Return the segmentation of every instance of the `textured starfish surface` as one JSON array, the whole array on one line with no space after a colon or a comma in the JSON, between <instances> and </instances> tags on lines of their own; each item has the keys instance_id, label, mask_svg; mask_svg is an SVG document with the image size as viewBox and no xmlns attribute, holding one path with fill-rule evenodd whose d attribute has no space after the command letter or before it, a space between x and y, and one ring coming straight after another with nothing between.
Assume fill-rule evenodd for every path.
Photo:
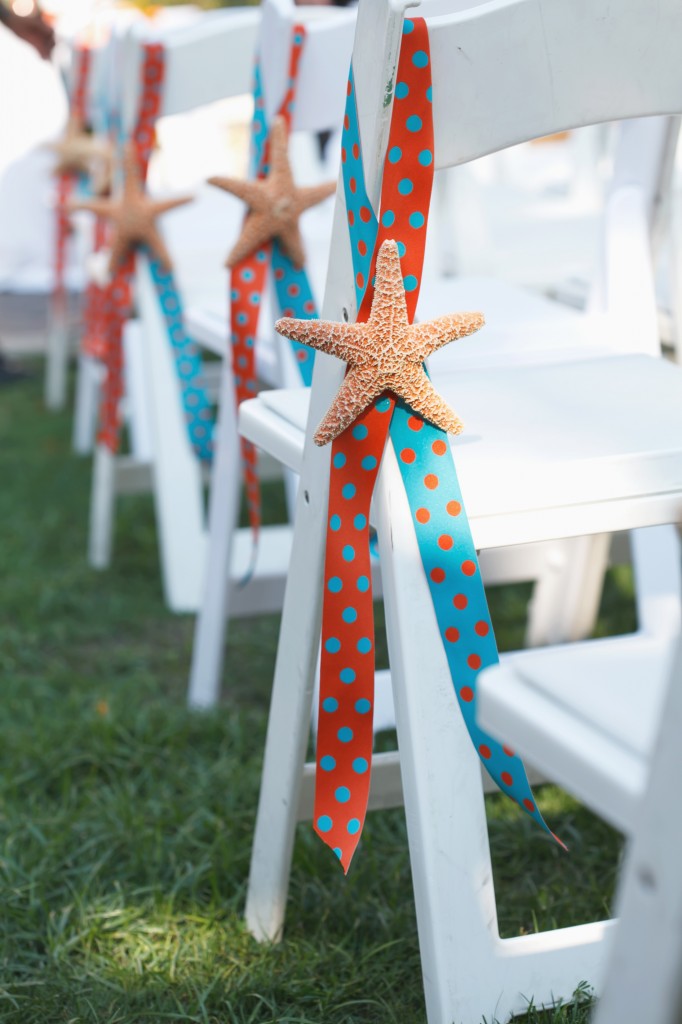
<instances>
[{"instance_id":1,"label":"textured starfish surface","mask_svg":"<svg viewBox=\"0 0 682 1024\"><path fill-rule=\"evenodd\" d=\"M55 175L68 174L84 174L91 177L94 191L99 195L106 190L110 182L113 157L111 144L107 138L95 136L86 131L79 118L72 117L67 124L63 137L58 141L48 146L57 155L57 162L54 168Z\"/></svg>"},{"instance_id":2,"label":"textured starfish surface","mask_svg":"<svg viewBox=\"0 0 682 1024\"><path fill-rule=\"evenodd\" d=\"M387 239L379 250L376 269L375 292L368 322L349 324L319 320L279 319L275 329L282 335L344 360L348 365L348 372L330 408L315 433L314 441L323 446L337 437L352 423L386 390L404 401L415 413L449 433L459 434L464 425L434 388L424 370L422 361L447 343L472 334L485 324L483 314L476 312L451 314L420 324L409 324L397 242Z\"/></svg>"},{"instance_id":3,"label":"textured starfish surface","mask_svg":"<svg viewBox=\"0 0 682 1024\"><path fill-rule=\"evenodd\" d=\"M130 143L124 151L124 188L120 198L96 198L74 202L69 207L74 210L88 210L113 221L114 229L109 266L111 273L123 262L130 251L138 246L144 245L155 255L166 270L171 270L172 263L166 246L156 224L156 219L164 213L191 201L191 197L180 197L163 200L152 200L146 195L141 181L135 149Z\"/></svg>"},{"instance_id":4,"label":"textured starfish surface","mask_svg":"<svg viewBox=\"0 0 682 1024\"><path fill-rule=\"evenodd\" d=\"M227 258L226 266L232 268L265 243L274 238L278 239L283 250L297 269L301 269L305 261L304 249L298 220L303 212L332 195L336 188L336 182L331 182L309 187L297 187L294 182L288 155L288 137L286 123L283 117L278 117L273 121L269 141L269 170L265 178L247 181L223 177L211 177L209 183L225 190L245 202L249 207L240 236Z\"/></svg>"}]
</instances>

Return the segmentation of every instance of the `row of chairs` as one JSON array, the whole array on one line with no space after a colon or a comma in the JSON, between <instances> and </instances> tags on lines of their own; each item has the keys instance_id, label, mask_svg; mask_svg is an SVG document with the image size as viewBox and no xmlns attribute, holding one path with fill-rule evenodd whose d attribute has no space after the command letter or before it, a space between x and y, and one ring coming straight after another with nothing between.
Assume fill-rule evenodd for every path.
<instances>
[{"instance_id":1,"label":"row of chairs","mask_svg":"<svg viewBox=\"0 0 682 1024\"><path fill-rule=\"evenodd\" d=\"M525 140L593 123L659 114L622 124L603 213L603 252L585 313L495 280L447 278L439 250L428 261L418 315L425 319L460 308L482 308L489 324L484 333L431 360L433 378L473 430L452 447L487 582L533 579L536 587L528 635L532 645L562 642L558 693L572 693L594 662L639 679L680 626L679 554L673 529L678 506L679 371L660 359L652 249L669 184L677 127L679 82L672 43L680 18L671 0L655 22L642 0L630 0L625 14L580 4L571 10L553 0L511 0L495 5L423 0L431 38L437 166L443 170ZM166 598L173 610L199 610L189 703L207 707L217 700L227 617L279 606L286 589L247 905L247 924L260 939L280 937L296 821L310 814L311 767L304 764L318 656L328 452L314 449L307 424L316 425L341 379L340 366L320 357L311 391L295 387L285 353L264 336L258 374L271 388L241 410L240 427L245 436L300 478L293 530L281 527L262 539L255 578L237 594L232 584L243 574L236 523L240 480L232 369L223 349L226 324L200 310L189 316L197 339L221 354L220 415L207 527L201 469L185 435L177 380L144 259L139 259L136 282L139 322L126 332L127 399L133 454L123 459L100 446L95 450L91 558L101 568L110 558L114 494L143 486L154 490ZM454 713L452 689L435 628L413 613L429 601L394 458L387 451L374 502L390 649L389 701L394 700L400 753L376 762L371 807L406 805L429 1022L472 1021L521 1012L531 995L539 1005L566 996L585 978L598 986L608 927L599 924L502 942L498 937L480 772L463 725ZM347 65L352 51L370 199L376 203L386 130L383 101L396 63L406 2L362 0L356 13L307 11L280 0L266 0L260 9L203 16L162 33L168 61L163 114L171 114L249 90L256 39L260 49L270 115L282 97L290 26L303 18L308 32L294 127L318 132L341 122ZM635 635L598 646L566 643L590 634L613 532L631 532L640 626ZM345 235L345 206L338 192L323 313L332 320L355 312L353 276ZM132 25L114 48L123 82L119 111L126 135L137 113L136 69L143 40L159 36L160 28ZM543 675L556 651L549 648L515 655L499 672ZM656 73L636 90L628 83L638 53L656 53ZM98 373L81 366L82 389L90 404ZM493 725L506 737L510 708ZM326 265L319 239L310 246L320 266ZM555 767L530 753L552 779ZM578 709L591 698L586 681Z\"/></svg>"}]
</instances>

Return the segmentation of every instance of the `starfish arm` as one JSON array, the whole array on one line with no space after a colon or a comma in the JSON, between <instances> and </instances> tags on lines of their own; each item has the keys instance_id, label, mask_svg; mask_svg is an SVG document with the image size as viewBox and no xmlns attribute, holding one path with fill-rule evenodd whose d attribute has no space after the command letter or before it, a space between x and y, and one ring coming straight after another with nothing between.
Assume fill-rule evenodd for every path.
<instances>
[{"instance_id":1,"label":"starfish arm","mask_svg":"<svg viewBox=\"0 0 682 1024\"><path fill-rule=\"evenodd\" d=\"M115 215L118 204L115 203L108 199L90 198L92 199L71 201L67 204L70 211L88 211L98 216L110 218Z\"/></svg>"},{"instance_id":2,"label":"starfish arm","mask_svg":"<svg viewBox=\"0 0 682 1024\"><path fill-rule=\"evenodd\" d=\"M275 329L283 336L329 354L347 363L354 361L365 350L365 329L363 324L346 324L315 319L304 319L282 318L276 322Z\"/></svg>"},{"instance_id":3,"label":"starfish arm","mask_svg":"<svg viewBox=\"0 0 682 1024\"><path fill-rule=\"evenodd\" d=\"M172 269L172 260L166 245L156 225L152 224L148 229L144 238L140 240L142 244L145 244L152 255L157 258L164 270L169 271Z\"/></svg>"},{"instance_id":4,"label":"starfish arm","mask_svg":"<svg viewBox=\"0 0 682 1024\"><path fill-rule=\"evenodd\" d=\"M262 183L258 181L254 181L225 177L214 176L208 179L208 183L229 193L241 200L251 208L256 208L260 205L259 201L262 193Z\"/></svg>"},{"instance_id":5,"label":"starfish arm","mask_svg":"<svg viewBox=\"0 0 682 1024\"><path fill-rule=\"evenodd\" d=\"M359 417L382 392L381 383L375 375L360 368L354 368L349 371L337 393L331 406L315 432L314 440L317 445L323 446L339 436Z\"/></svg>"},{"instance_id":6,"label":"starfish arm","mask_svg":"<svg viewBox=\"0 0 682 1024\"><path fill-rule=\"evenodd\" d=\"M303 241L298 222L294 222L277 236L283 251L289 258L297 270L301 270L305 264L305 252Z\"/></svg>"},{"instance_id":7,"label":"starfish arm","mask_svg":"<svg viewBox=\"0 0 682 1024\"><path fill-rule=\"evenodd\" d=\"M194 201L194 196L183 196L164 200L154 201L149 203L153 218L160 216L169 211Z\"/></svg>"},{"instance_id":8,"label":"starfish arm","mask_svg":"<svg viewBox=\"0 0 682 1024\"><path fill-rule=\"evenodd\" d=\"M251 213L246 216L240 236L230 252L225 265L231 269L271 239L272 234L269 217L260 213Z\"/></svg>"},{"instance_id":9,"label":"starfish arm","mask_svg":"<svg viewBox=\"0 0 682 1024\"><path fill-rule=\"evenodd\" d=\"M380 327L388 338L393 334L393 326L407 326L408 321L403 281L397 243L392 240L387 240L382 243L378 253L376 267L375 290L369 321L370 326Z\"/></svg>"},{"instance_id":10,"label":"starfish arm","mask_svg":"<svg viewBox=\"0 0 682 1024\"><path fill-rule=\"evenodd\" d=\"M435 389L421 366L407 365L403 366L400 376L387 384L387 388L403 399L410 408L424 419L451 434L459 434L463 429L463 423Z\"/></svg>"},{"instance_id":11,"label":"starfish arm","mask_svg":"<svg viewBox=\"0 0 682 1024\"><path fill-rule=\"evenodd\" d=\"M410 354L422 361L430 355L448 343L472 334L479 330L485 323L483 314L478 312L465 312L447 315L423 323L411 326L408 332Z\"/></svg>"},{"instance_id":12,"label":"starfish arm","mask_svg":"<svg viewBox=\"0 0 682 1024\"><path fill-rule=\"evenodd\" d=\"M337 182L327 182L316 186L304 187L297 189L297 203L300 213L322 202L336 192Z\"/></svg>"}]
</instances>

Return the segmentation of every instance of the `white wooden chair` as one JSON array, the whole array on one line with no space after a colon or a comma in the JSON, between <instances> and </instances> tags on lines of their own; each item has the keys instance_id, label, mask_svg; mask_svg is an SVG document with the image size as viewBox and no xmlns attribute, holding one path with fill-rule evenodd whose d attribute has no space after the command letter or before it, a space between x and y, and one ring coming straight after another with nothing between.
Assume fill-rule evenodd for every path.
<instances>
[{"instance_id":1,"label":"white wooden chair","mask_svg":"<svg viewBox=\"0 0 682 1024\"><path fill-rule=\"evenodd\" d=\"M619 225L606 266L609 291L617 293L617 318L603 318L607 349L601 356L559 330L561 351L553 361L521 360L516 366L432 360L435 387L457 408L472 433L451 443L477 549L492 549L669 523L678 517L682 492L682 372L658 358L648 310L653 305L647 218L639 189L622 188L609 212ZM532 996L538 1006L569 998L580 980L600 986L609 925L605 921L501 941L498 932L479 763L456 705L395 455L388 445L375 491L373 517L378 532L400 756L375 756L370 808L405 804L429 1024L478 1024L483 1016L503 1021L524 1010ZM498 149L567 128L630 117L679 112L682 107L682 73L676 53L682 12L675 0L664 0L653 20L647 0L630 0L615 11L606 3L566 5L555 0L508 0L430 22L436 167L460 164ZM330 451L313 446L312 433L344 376L342 364L318 357L312 392L268 392L241 407L240 426L246 437L301 473L292 556L283 612L246 909L248 927L260 939L278 939L282 932L296 820L310 818L312 766L304 765L318 647ZM378 115L395 66L405 2L361 2L353 58L369 197L376 203L386 128ZM346 236L344 203L339 200L323 317L338 320L355 315L353 274ZM631 658L661 640L643 625L637 637L626 638ZM655 54L655 72L635 83L631 68ZM660 601L678 623L679 607L666 579ZM473 305L450 296L442 312ZM631 319L638 325L618 338Z\"/></svg>"},{"instance_id":2,"label":"white wooden chair","mask_svg":"<svg viewBox=\"0 0 682 1024\"><path fill-rule=\"evenodd\" d=\"M64 408L67 397L67 368L75 337L75 332L65 309L56 308L51 310L46 339L46 356L44 390L45 402L48 409L57 410ZM97 131L101 129L98 98L101 94L96 85L101 79L110 54L110 44L102 40L99 45L91 46L90 62L85 99L85 119ZM72 95L75 85L75 78L78 60L77 51L77 38L69 41L70 62L65 71L65 80L68 96ZM88 245L82 231L75 229L77 251L87 251ZM75 245L73 239L69 246Z\"/></svg>"},{"instance_id":3,"label":"white wooden chair","mask_svg":"<svg viewBox=\"0 0 682 1024\"><path fill-rule=\"evenodd\" d=\"M165 593L170 607L178 611L195 609L203 570L203 502L201 469L187 438L177 377L165 327L162 320L146 257L138 254L135 280L141 344L129 344L134 328L126 333L125 352L128 415L133 445L131 456L115 456L101 444L95 450L89 546L90 563L97 568L105 568L110 562L115 494L139 489L154 490ZM140 65L145 42L160 40L164 43L166 65L161 115L179 113L222 98L250 91L259 14L255 9L235 9L190 18L188 24L165 31L155 23L135 23L123 41L119 69L124 86L121 101L122 130L125 137L132 131L137 114Z\"/></svg>"},{"instance_id":4,"label":"white wooden chair","mask_svg":"<svg viewBox=\"0 0 682 1024\"><path fill-rule=\"evenodd\" d=\"M433 201L438 205L435 252L429 277L422 289L419 312L426 319L466 300L486 309L489 328L485 337L452 353L443 353L439 358L475 365L555 359L565 355L566 345L594 355L603 350L605 326L618 315L621 294L606 294L602 280L595 281L588 315L496 279L464 277L454 281L445 273L442 198L437 190ZM488 582L535 581L534 597L529 612L527 643L532 646L589 635L596 617L603 578L609 555L609 538L579 539L512 549L483 557ZM621 194L624 177L629 188L637 191L642 207L640 244L648 245L648 234L653 226L675 136L675 127L663 120L651 125L632 124L623 127L618 150L619 177L611 184L611 206ZM217 530L230 537L230 518L223 507L214 520L211 567L196 633L190 683L190 705L211 707L219 693L227 609L218 595L225 586L226 573L221 582L216 565L224 566L227 549L217 540ZM217 350L227 329L224 315L208 310L190 309L188 318L194 333L207 345ZM259 354L261 378L272 387L282 386L281 365L264 337ZM608 204L602 215L603 249L612 246L624 215L618 210L610 214ZM642 316L650 342L655 348L655 309L643 307ZM394 724L389 695L379 719L382 728ZM442 13L448 5L441 0L429 0L425 12ZM296 385L296 372L289 363L286 385ZM656 537L656 545L670 545L670 538ZM464 10L472 4L459 2L449 6ZM281 8L292 7L288 0L279 0Z\"/></svg>"},{"instance_id":5,"label":"white wooden chair","mask_svg":"<svg viewBox=\"0 0 682 1024\"><path fill-rule=\"evenodd\" d=\"M218 448L210 499L207 569L195 632L188 696L190 707L213 707L219 694L227 624L231 616L281 608L291 544L290 526L261 529L256 572L270 581L269 592L254 600L250 595L259 576L235 591L233 581L241 579L235 555L240 539L251 544L250 529L236 529L241 485L232 369L229 360L225 360L222 380ZM353 11L298 7L288 0L277 0L263 5L261 61L267 119L273 118L286 91L288 45L294 24L303 23L306 28L306 40L301 60L292 128L292 144L296 142L296 132L312 132L337 128L341 123L355 18ZM273 295L261 313L261 332L256 349L257 369L260 380L271 386L302 386L288 343L276 342L268 335L268 311L277 307ZM308 258L308 270L313 290L326 270L330 231L327 212L314 209L315 231L305 233ZM208 344L216 345L219 337L226 337L227 327L224 317L196 310L189 320L197 334ZM290 474L287 482L290 505L295 501L295 482Z\"/></svg>"},{"instance_id":6,"label":"white wooden chair","mask_svg":"<svg viewBox=\"0 0 682 1024\"><path fill-rule=\"evenodd\" d=\"M676 812L680 779L682 775L682 748L679 742L679 731L682 726L682 659L678 647L662 711L656 746L651 754L646 791L635 818L633 835L622 872L617 902L619 923L607 969L602 998L595 1015L595 1024L635 1024L643 1019L653 1024L675 1024L682 1018L682 993L680 981L682 962L682 878L678 853L682 839L680 817ZM639 692L646 701L647 679Z\"/></svg>"},{"instance_id":7,"label":"white wooden chair","mask_svg":"<svg viewBox=\"0 0 682 1024\"><path fill-rule=\"evenodd\" d=\"M594 810L629 837L629 848L622 869L617 902L619 920L607 968L603 997L595 1015L596 1024L629 1024L645 1020L654 1024L673 1024L679 1019L682 936L679 925L682 908L682 874L679 868L680 820L676 810L682 768L679 732L682 722L682 653L679 636L668 622L670 633L633 645L622 639L575 645L575 649L546 649L539 657L515 656L505 664L486 670L480 679L479 720L494 735L501 735Z\"/></svg>"}]
</instances>

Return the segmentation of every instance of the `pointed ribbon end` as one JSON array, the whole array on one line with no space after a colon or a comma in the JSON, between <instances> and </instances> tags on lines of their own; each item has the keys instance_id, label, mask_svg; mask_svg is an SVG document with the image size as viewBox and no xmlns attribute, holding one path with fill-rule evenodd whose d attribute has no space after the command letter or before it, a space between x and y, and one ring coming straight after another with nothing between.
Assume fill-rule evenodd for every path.
<instances>
[{"instance_id":1,"label":"pointed ribbon end","mask_svg":"<svg viewBox=\"0 0 682 1024\"><path fill-rule=\"evenodd\" d=\"M551 836L558 846L563 850L568 853L569 852L569 848L554 832L550 832Z\"/></svg>"},{"instance_id":2,"label":"pointed ribbon end","mask_svg":"<svg viewBox=\"0 0 682 1024\"><path fill-rule=\"evenodd\" d=\"M330 848L342 866L345 875L347 875L350 865L359 842L362 830L360 826L355 834L347 834L341 839L331 831L330 819L326 816L321 816L313 825L314 831L326 846ZM334 845L340 843L342 845Z\"/></svg>"}]
</instances>

